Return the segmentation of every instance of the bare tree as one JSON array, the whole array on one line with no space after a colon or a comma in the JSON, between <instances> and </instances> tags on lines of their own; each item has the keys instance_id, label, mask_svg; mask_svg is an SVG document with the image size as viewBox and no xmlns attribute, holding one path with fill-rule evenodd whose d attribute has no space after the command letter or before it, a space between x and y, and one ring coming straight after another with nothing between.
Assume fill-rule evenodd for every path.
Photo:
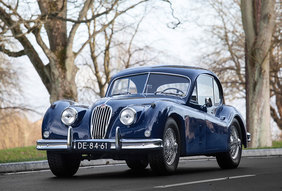
<instances>
[{"instance_id":1,"label":"bare tree","mask_svg":"<svg viewBox=\"0 0 282 191\"><path fill-rule=\"evenodd\" d=\"M6 38L11 38L18 42L21 48L17 51L13 51L2 42L0 50L7 55L13 57L27 56L33 65L50 95L50 102L63 98L77 100L77 89L75 79L78 68L75 64L75 60L77 56L89 42L89 40L82 42L78 51L74 51L75 37L80 26L89 23L94 20L105 15L113 15L108 20L104 22L96 32L102 32L113 22L115 18L142 3L148 0L128 1L122 1L116 0L101 2L103 1L88 0L81 2L70 2L66 0L51 1L47 0L41 0L37 1L37 5L32 3L32 10L37 10L29 14L22 11L24 5L19 1L5 2L1 0L0 3L0 30L2 36ZM45 64L34 44L30 36L34 37L36 41L36 45L40 47L49 61ZM90 18L87 15L91 6L100 3L101 7L98 12L93 13ZM119 9L115 14L111 14L112 10L119 4L123 4L122 9ZM79 11L75 14L70 13L71 7ZM43 36L46 30L47 37Z\"/></svg>"},{"instance_id":2,"label":"bare tree","mask_svg":"<svg viewBox=\"0 0 282 191\"><path fill-rule=\"evenodd\" d=\"M221 80L224 87L226 96L229 100L242 98L246 100L245 81L245 53L244 49L245 45L245 36L240 18L241 17L240 10L240 2L236 0L230 1L212 0L208 2L216 13L216 18L219 18L219 22L213 25L206 27L208 33L212 35L214 41L210 42L211 40L205 42L212 43L213 49L210 53L204 54L203 61L208 67L218 75ZM281 19L277 18L275 28L276 32L272 36L272 40L270 52L270 97L273 97L275 101L274 105L270 106L271 116L281 130L282 130L282 104L281 99L282 92L281 84L282 76L281 53L281 39L279 30L281 23ZM276 10L277 16L281 11L281 5L277 3Z\"/></svg>"},{"instance_id":3,"label":"bare tree","mask_svg":"<svg viewBox=\"0 0 282 191\"><path fill-rule=\"evenodd\" d=\"M90 78L80 89L89 90L99 97L105 96L105 92L112 74L123 69L138 65L148 64L155 58L150 51L152 49L149 46L137 45L134 42L140 26L144 18L147 14L146 7L144 13L136 18L128 14L123 18L115 18L111 24L100 33L96 31L101 29L101 18L95 19L91 22L87 24L90 53L90 58L85 65L89 68L94 78ZM100 6L94 7L91 7L91 14L94 15L99 12ZM114 8L115 14L119 14L120 5L118 5ZM108 15L105 15L104 21L108 19ZM130 19L132 20L131 22L127 21Z\"/></svg>"},{"instance_id":4,"label":"bare tree","mask_svg":"<svg viewBox=\"0 0 282 191\"><path fill-rule=\"evenodd\" d=\"M271 97L275 97L275 105L270 105L271 113L271 115L273 119L281 130L282 130L282 59L281 54L282 56L281 45L281 24L282 12L281 2L278 1L276 4L276 11L277 15L275 28L275 32L273 33L272 42L272 46L270 52L270 84L271 90L270 95Z\"/></svg>"},{"instance_id":5,"label":"bare tree","mask_svg":"<svg viewBox=\"0 0 282 191\"><path fill-rule=\"evenodd\" d=\"M15 107L14 103L16 98L19 93L21 93L21 89L19 85L19 80L18 75L15 69L9 64L9 60L2 54L0 54L0 110L6 109L8 108ZM0 114L1 116L1 112Z\"/></svg>"},{"instance_id":6,"label":"bare tree","mask_svg":"<svg viewBox=\"0 0 282 191\"><path fill-rule=\"evenodd\" d=\"M211 7L215 11L216 15L214 16L220 21L217 23L206 27L207 32L212 36L211 40L207 41L209 43L213 46L213 51L203 54L203 62L213 71L217 74L221 81L224 87L225 91L225 95L227 99L231 100L239 98L245 98L245 59L244 48L245 44L244 39L245 38L242 25L240 18L240 4L237 0L225 2L218 0L210 0L209 3Z\"/></svg>"},{"instance_id":7,"label":"bare tree","mask_svg":"<svg viewBox=\"0 0 282 191\"><path fill-rule=\"evenodd\" d=\"M275 1L251 0L253 1L241 1L241 7L243 27L244 29L246 41L246 86L247 124L252 135L252 139L251 146L254 147L272 146L270 124L270 98L269 73L270 69L269 58L271 47L271 40L274 29L275 21Z\"/></svg>"}]
</instances>

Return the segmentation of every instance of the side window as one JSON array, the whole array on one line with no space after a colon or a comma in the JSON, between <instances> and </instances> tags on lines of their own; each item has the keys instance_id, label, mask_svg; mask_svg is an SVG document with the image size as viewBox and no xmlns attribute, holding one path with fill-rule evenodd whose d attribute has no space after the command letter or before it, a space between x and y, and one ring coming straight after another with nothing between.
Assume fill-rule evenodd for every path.
<instances>
[{"instance_id":1,"label":"side window","mask_svg":"<svg viewBox=\"0 0 282 191\"><path fill-rule=\"evenodd\" d=\"M213 80L214 84L213 82L214 86L213 85L214 89L214 105L219 105L221 101L221 98L219 88L217 83L216 80Z\"/></svg>"},{"instance_id":2,"label":"side window","mask_svg":"<svg viewBox=\"0 0 282 191\"><path fill-rule=\"evenodd\" d=\"M204 105L205 103L205 98L211 98L212 102L213 100L213 106L214 104L214 98L213 93L214 95L213 88L213 78L210 76L206 75L202 75L198 77L197 82L198 100L198 104L200 105Z\"/></svg>"}]
</instances>

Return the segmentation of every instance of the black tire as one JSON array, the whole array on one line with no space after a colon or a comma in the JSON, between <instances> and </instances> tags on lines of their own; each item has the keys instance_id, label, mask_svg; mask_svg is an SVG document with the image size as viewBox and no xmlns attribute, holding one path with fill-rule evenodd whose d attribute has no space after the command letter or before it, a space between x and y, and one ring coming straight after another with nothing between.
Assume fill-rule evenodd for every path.
<instances>
[{"instance_id":1,"label":"black tire","mask_svg":"<svg viewBox=\"0 0 282 191\"><path fill-rule=\"evenodd\" d=\"M228 152L220 153L216 155L217 162L221 169L232 169L237 168L239 164L241 159L242 149L242 136L240 126L237 120L235 119L234 119L229 129L229 150ZM240 139L239 140L237 139L236 141L236 137ZM235 132L237 135L234 134Z\"/></svg>"},{"instance_id":2,"label":"black tire","mask_svg":"<svg viewBox=\"0 0 282 191\"><path fill-rule=\"evenodd\" d=\"M65 154L47 151L47 157L49 166L53 174L58 177L70 177L74 175L77 171L79 167L81 160L81 156L76 154Z\"/></svg>"},{"instance_id":3,"label":"black tire","mask_svg":"<svg viewBox=\"0 0 282 191\"><path fill-rule=\"evenodd\" d=\"M126 163L129 168L133 170L139 171L140 170L144 170L148 165L148 160L145 159L141 160L136 159L132 160L126 160Z\"/></svg>"},{"instance_id":4,"label":"black tire","mask_svg":"<svg viewBox=\"0 0 282 191\"><path fill-rule=\"evenodd\" d=\"M168 118L165 125L163 136L163 148L159 151L150 154L149 156L149 160L150 166L154 173L161 175L165 175L170 174L176 171L178 165L180 154L180 136L178 127L176 122L172 118ZM176 140L169 139L170 134L174 134L172 135L175 139Z\"/></svg>"}]
</instances>

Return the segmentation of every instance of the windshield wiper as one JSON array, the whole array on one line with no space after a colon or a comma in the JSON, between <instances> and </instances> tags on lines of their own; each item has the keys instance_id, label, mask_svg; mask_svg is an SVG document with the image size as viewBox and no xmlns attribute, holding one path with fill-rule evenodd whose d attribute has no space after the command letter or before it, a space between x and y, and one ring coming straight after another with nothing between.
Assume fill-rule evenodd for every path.
<instances>
[{"instance_id":1,"label":"windshield wiper","mask_svg":"<svg viewBox=\"0 0 282 191\"><path fill-rule=\"evenodd\" d=\"M122 92L124 93L120 93L112 94L111 96L125 95L128 95L132 93L129 92Z\"/></svg>"}]
</instances>

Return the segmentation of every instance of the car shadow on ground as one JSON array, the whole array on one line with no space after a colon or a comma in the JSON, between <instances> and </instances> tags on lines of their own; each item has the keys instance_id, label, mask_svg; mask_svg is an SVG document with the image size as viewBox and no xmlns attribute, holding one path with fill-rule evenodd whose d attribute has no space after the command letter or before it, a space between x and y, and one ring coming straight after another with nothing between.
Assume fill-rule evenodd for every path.
<instances>
[{"instance_id":1,"label":"car shadow on ground","mask_svg":"<svg viewBox=\"0 0 282 191\"><path fill-rule=\"evenodd\" d=\"M127 169L129 170L119 170L107 172L95 172L95 170L93 167L93 173L85 174L79 174L79 173L72 177L68 178L61 178L53 177L50 179L54 180L63 179L68 180L66 179L75 180L73 179L80 180L87 180L91 179L96 180L101 180L105 179L110 180L110 179L114 180L123 179L147 179L159 177L164 177L188 175L192 175L204 173L217 172L221 171L222 170L218 167L184 167L178 168L176 172L172 174L165 175L161 175L155 174L149 167L147 168L139 171L133 170Z\"/></svg>"}]
</instances>

